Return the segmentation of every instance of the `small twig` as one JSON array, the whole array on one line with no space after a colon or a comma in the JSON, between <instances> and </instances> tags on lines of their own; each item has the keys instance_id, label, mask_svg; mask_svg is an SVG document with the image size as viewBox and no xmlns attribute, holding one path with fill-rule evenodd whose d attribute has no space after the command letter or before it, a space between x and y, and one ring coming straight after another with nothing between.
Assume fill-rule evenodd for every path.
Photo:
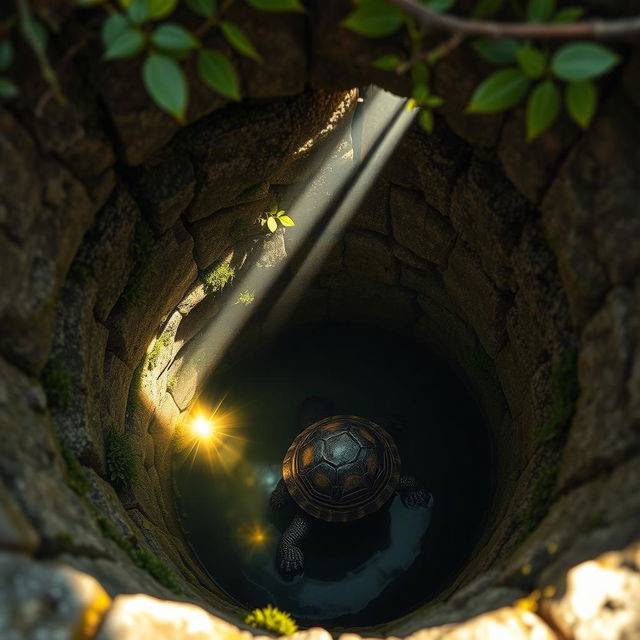
<instances>
[{"instance_id":1,"label":"small twig","mask_svg":"<svg viewBox=\"0 0 640 640\"><path fill-rule=\"evenodd\" d=\"M235 0L225 0L218 11L204 22L193 34L199 39L209 31L217 26L220 22L224 14L231 6Z\"/></svg>"},{"instance_id":2,"label":"small twig","mask_svg":"<svg viewBox=\"0 0 640 640\"><path fill-rule=\"evenodd\" d=\"M416 0L386 0L415 18L423 28L458 34L468 37L502 38L509 37L517 39L566 39L585 38L608 39L636 37L640 35L640 16L610 20L596 19L566 24L553 24L518 22L501 22L469 19L437 12L420 3Z\"/></svg>"},{"instance_id":3,"label":"small twig","mask_svg":"<svg viewBox=\"0 0 640 640\"><path fill-rule=\"evenodd\" d=\"M450 54L458 47L461 45L465 38L464 34L458 33L454 33L450 38L427 53L426 58L427 63L431 65Z\"/></svg>"}]
</instances>

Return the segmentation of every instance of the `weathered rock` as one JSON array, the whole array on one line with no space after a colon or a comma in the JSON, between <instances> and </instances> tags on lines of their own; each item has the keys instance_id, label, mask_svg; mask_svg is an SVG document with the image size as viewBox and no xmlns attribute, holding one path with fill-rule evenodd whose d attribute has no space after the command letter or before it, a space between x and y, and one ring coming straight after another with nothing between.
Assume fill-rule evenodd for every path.
<instances>
[{"instance_id":1,"label":"weathered rock","mask_svg":"<svg viewBox=\"0 0 640 640\"><path fill-rule=\"evenodd\" d=\"M617 287L608 295L604 307L586 324L582 337L583 345L578 358L578 377L580 392L576 413L564 452L560 474L560 482L563 486L592 477L599 471L612 465L640 443L640 434L631 428L627 414L627 402L629 397L628 376L632 362L640 356L634 346L631 325L633 315L640 307L640 303L626 287Z\"/></svg>"},{"instance_id":2,"label":"weathered rock","mask_svg":"<svg viewBox=\"0 0 640 640\"><path fill-rule=\"evenodd\" d=\"M109 597L99 583L93 578L61 564L38 562L16 555L0 553L0 582L3 587L0 602L0 635L7 640L19 640L23 638L75 638L82 640L92 638L111 602Z\"/></svg>"},{"instance_id":3,"label":"weathered rock","mask_svg":"<svg viewBox=\"0 0 640 640\"><path fill-rule=\"evenodd\" d=\"M135 228L140 216L137 205L123 185L119 184L107 204L98 215L95 223L86 236L76 258L72 276L80 280L93 277L98 284L98 290L95 308L96 317L102 321L106 319L124 289L135 262Z\"/></svg>"},{"instance_id":4,"label":"weathered rock","mask_svg":"<svg viewBox=\"0 0 640 640\"><path fill-rule=\"evenodd\" d=\"M422 258L431 262L441 265L445 265L453 247L455 236L454 232L446 218L442 216L426 203L421 192L413 191L392 185L390 195L390 206L393 235L397 242Z\"/></svg>"},{"instance_id":5,"label":"weathered rock","mask_svg":"<svg viewBox=\"0 0 640 640\"><path fill-rule=\"evenodd\" d=\"M491 638L509 638L509 640L557 640L557 636L552 630L542 619L532 612L510 607L506 607L481 615L461 624L423 630L408 636L407 640L483 640Z\"/></svg>"},{"instance_id":6,"label":"weathered rock","mask_svg":"<svg viewBox=\"0 0 640 640\"><path fill-rule=\"evenodd\" d=\"M133 370L120 360L116 355L111 352L107 351L105 355L103 379L109 381L109 391L101 395L102 405L101 415L103 426L103 431L107 431L112 426L121 427L124 425L124 421L130 386L133 375Z\"/></svg>"},{"instance_id":7,"label":"weathered rock","mask_svg":"<svg viewBox=\"0 0 640 640\"><path fill-rule=\"evenodd\" d=\"M133 287L140 292L139 300L127 301L121 299L108 319L108 326L110 331L108 347L128 366L135 368L140 361L162 317L174 309L197 274L197 269L192 256L193 240L180 223L155 242L152 252L142 271L134 272L128 286ZM169 271L166 267L167 263L173 265Z\"/></svg>"},{"instance_id":8,"label":"weathered rock","mask_svg":"<svg viewBox=\"0 0 640 640\"><path fill-rule=\"evenodd\" d=\"M377 234L360 232L356 233L350 232L345 235L345 247L344 262L346 270L358 278L364 278L391 285L397 279L397 267L394 258L391 254L386 240Z\"/></svg>"},{"instance_id":9,"label":"weathered rock","mask_svg":"<svg viewBox=\"0 0 640 640\"><path fill-rule=\"evenodd\" d=\"M386 235L390 233L389 206L389 199L390 185L385 179L378 179L363 200L350 223L350 227L352 227Z\"/></svg>"},{"instance_id":10,"label":"weathered rock","mask_svg":"<svg viewBox=\"0 0 640 640\"><path fill-rule=\"evenodd\" d=\"M195 177L193 167L188 154L177 148L165 149L153 156L133 173L134 178L133 187L136 199L146 217L156 233L162 234L173 226L192 200L195 188Z\"/></svg>"},{"instance_id":11,"label":"weathered rock","mask_svg":"<svg viewBox=\"0 0 640 640\"><path fill-rule=\"evenodd\" d=\"M69 280L60 293L60 307L56 319L56 327L52 355L69 372L70 380L67 404L52 407L52 414L57 434L61 441L75 452L82 462L104 474L105 465L100 414L100 397L96 390L102 386L103 364L108 334L106 327L94 321L94 308L98 289L95 281L91 280L84 284Z\"/></svg>"},{"instance_id":12,"label":"weathered rock","mask_svg":"<svg viewBox=\"0 0 640 640\"><path fill-rule=\"evenodd\" d=\"M458 241L450 257L448 267L444 273L444 281L448 292L474 328L482 345L490 356L495 356L502 347L506 338L505 324L506 314L509 307L509 299L499 291L483 270L474 251L464 242Z\"/></svg>"},{"instance_id":13,"label":"weathered rock","mask_svg":"<svg viewBox=\"0 0 640 640\"><path fill-rule=\"evenodd\" d=\"M31 553L36 550L39 544L39 535L26 518L10 493L0 483L0 550L21 551Z\"/></svg>"},{"instance_id":14,"label":"weathered rock","mask_svg":"<svg viewBox=\"0 0 640 640\"><path fill-rule=\"evenodd\" d=\"M640 218L636 214L640 187L633 168L640 163L639 151L640 147L634 112L621 100L613 100L605 113L617 115L599 118L568 155L542 204L543 221L549 240L556 252L560 272L568 297L573 319L581 327L602 301L610 285L625 283L640 270L640 247L638 243L629 243L629 237L640 237Z\"/></svg>"},{"instance_id":15,"label":"weathered rock","mask_svg":"<svg viewBox=\"0 0 640 640\"><path fill-rule=\"evenodd\" d=\"M587 640L595 637L604 640L620 640L624 638L634 638L640 636L640 613L637 596L640 591L640 549L635 545L622 552L611 552L601 556L594 560L580 564L569 571L566 578L566 591L560 596L543 603L542 613L565 637L575 640Z\"/></svg>"},{"instance_id":16,"label":"weathered rock","mask_svg":"<svg viewBox=\"0 0 640 640\"><path fill-rule=\"evenodd\" d=\"M3 285L0 291L0 347L16 361L32 372L38 372L45 363L52 337L55 299L82 237L92 220L96 208L85 189L62 165L40 156L31 139L8 112L1 110L0 115L0 155L12 161L2 163L0 174L0 271L3 275Z\"/></svg>"},{"instance_id":17,"label":"weathered rock","mask_svg":"<svg viewBox=\"0 0 640 640\"><path fill-rule=\"evenodd\" d=\"M253 640L254 636L249 631L241 631L236 627L207 613L202 609L191 604L162 601L143 595L116 597L95 640L110 640L114 638L121 640L154 640L158 638L165 640L238 640ZM264 636L258 636L258 640L263 640Z\"/></svg>"}]
</instances>

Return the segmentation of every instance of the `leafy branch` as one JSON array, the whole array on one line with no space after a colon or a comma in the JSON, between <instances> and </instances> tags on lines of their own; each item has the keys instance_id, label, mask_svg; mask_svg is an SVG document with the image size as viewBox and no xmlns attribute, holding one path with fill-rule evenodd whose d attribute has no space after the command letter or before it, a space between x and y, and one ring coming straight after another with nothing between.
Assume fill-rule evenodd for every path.
<instances>
[{"instance_id":1,"label":"leafy branch","mask_svg":"<svg viewBox=\"0 0 640 640\"><path fill-rule=\"evenodd\" d=\"M267 226L268 230L273 233L278 229L278 222L284 227L290 227L295 226L295 222L286 214L285 210L280 210L276 202L274 202L269 209L263 212L259 219L261 226Z\"/></svg>"},{"instance_id":2,"label":"leafy branch","mask_svg":"<svg viewBox=\"0 0 640 640\"><path fill-rule=\"evenodd\" d=\"M598 103L598 87L594 80L608 73L621 62L620 56L601 44L587 41L569 42L550 52L548 43L541 44L535 40L570 39L587 36L602 37L632 37L640 32L640 17L608 21L594 20L575 22L584 15L584 7L575 6L558 9L555 0L528 0L525 13L527 21L521 22L497 22L485 19L501 10L505 0L479 0L470 19L442 13L453 7L454 0L355 0L356 9L344 20L343 25L361 35L372 37L392 36L405 24L410 43L410 56L404 60L393 54L384 55L373 63L376 67L402 74L411 71L413 90L410 106L420 108L419 123L425 131L432 132L434 125L433 111L444 103L443 99L433 94L430 88L431 67L473 36L482 36L471 42L472 49L488 62L503 68L491 74L475 90L467 107L467 113L484 114L495 113L514 108L526 99L526 140L534 140L557 120L564 105L569 116L582 128L587 128L595 115ZM448 32L450 37L430 50L422 50L427 30Z\"/></svg>"}]
</instances>

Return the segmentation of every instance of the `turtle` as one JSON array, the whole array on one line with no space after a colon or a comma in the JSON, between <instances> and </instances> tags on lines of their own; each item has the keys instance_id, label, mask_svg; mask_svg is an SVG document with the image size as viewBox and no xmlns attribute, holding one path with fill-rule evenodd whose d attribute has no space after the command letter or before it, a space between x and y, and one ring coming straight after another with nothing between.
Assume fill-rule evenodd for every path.
<instances>
[{"instance_id":1,"label":"turtle","mask_svg":"<svg viewBox=\"0 0 640 640\"><path fill-rule=\"evenodd\" d=\"M297 507L297 511L279 541L276 562L280 574L289 578L304 572L304 559L301 544L312 528L314 519L337 523L358 520L376 512L385 505L394 494L398 493L408 508L431 508L433 503L432 495L423 489L413 476L401 474L401 462L397 447L391 436L381 425L366 418L354 415L339 414L322 417L304 428L292 442L283 458L282 475L270 497L270 507L277 511L289 505ZM314 408L318 414L319 402L314 397L310 411L308 406L302 410L303 422L308 424Z\"/></svg>"}]
</instances>

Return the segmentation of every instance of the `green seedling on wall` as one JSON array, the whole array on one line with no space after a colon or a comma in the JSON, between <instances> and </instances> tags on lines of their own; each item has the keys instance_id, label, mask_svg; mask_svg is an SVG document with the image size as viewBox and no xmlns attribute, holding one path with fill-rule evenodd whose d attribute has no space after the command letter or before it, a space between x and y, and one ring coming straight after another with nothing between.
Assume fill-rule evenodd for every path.
<instances>
[{"instance_id":1,"label":"green seedling on wall","mask_svg":"<svg viewBox=\"0 0 640 640\"><path fill-rule=\"evenodd\" d=\"M260 219L260 223L263 227L266 225L269 231L273 233L277 230L279 222L284 227L290 227L295 226L295 222L288 216L284 210L279 210L277 203L274 203L270 208L261 215Z\"/></svg>"}]
</instances>

